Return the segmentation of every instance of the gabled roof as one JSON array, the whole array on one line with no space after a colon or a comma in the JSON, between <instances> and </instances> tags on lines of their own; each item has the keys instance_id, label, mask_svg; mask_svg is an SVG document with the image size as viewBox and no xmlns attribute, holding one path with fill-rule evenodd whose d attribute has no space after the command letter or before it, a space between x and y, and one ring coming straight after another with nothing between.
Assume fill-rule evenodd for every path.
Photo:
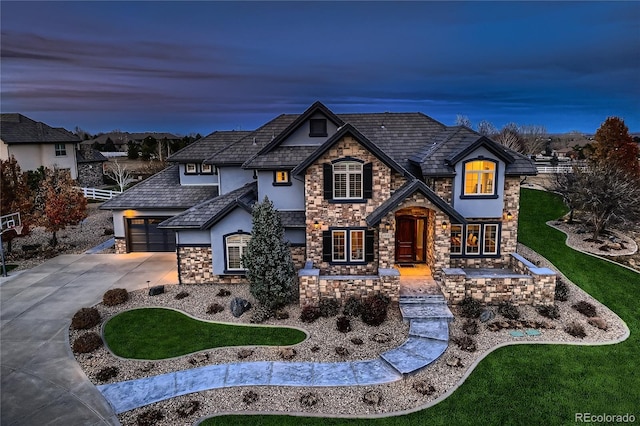
<instances>
[{"instance_id":1,"label":"gabled roof","mask_svg":"<svg viewBox=\"0 0 640 426\"><path fill-rule=\"evenodd\" d=\"M404 176L408 176L409 172L357 130L352 124L348 123L339 128L337 132L318 148L308 157L292 170L292 174L297 175L303 174L306 169L331 147L345 136L349 135L357 141L389 167Z\"/></svg>"},{"instance_id":2,"label":"gabled roof","mask_svg":"<svg viewBox=\"0 0 640 426\"><path fill-rule=\"evenodd\" d=\"M337 126L341 126L345 123L322 103L316 100L306 111L301 114L285 129L274 139L267 145L259 151L256 155L260 155L268 152L272 149L276 147L292 134L295 131L306 121L311 117L318 112L322 113L324 115Z\"/></svg>"},{"instance_id":3,"label":"gabled roof","mask_svg":"<svg viewBox=\"0 0 640 426\"><path fill-rule=\"evenodd\" d=\"M186 209L203 201L218 196L218 186L204 185L192 185L184 186L180 185L179 172L179 166L175 164L130 188L121 194L102 204L100 208L108 210L113 209L119 210L126 209Z\"/></svg>"},{"instance_id":4,"label":"gabled roof","mask_svg":"<svg viewBox=\"0 0 640 426\"><path fill-rule=\"evenodd\" d=\"M171 162L202 162L228 147L232 144L252 133L251 131L216 131L200 139L171 155L167 160Z\"/></svg>"},{"instance_id":5,"label":"gabled roof","mask_svg":"<svg viewBox=\"0 0 640 426\"><path fill-rule=\"evenodd\" d=\"M392 194L392 196L383 203L366 218L368 226L376 226L382 219L386 215L400 204L403 200L417 192L421 193L442 211L449 216L452 222L464 224L467 223L466 219L455 210L446 202L441 198L423 182L417 179L415 179L406 183Z\"/></svg>"},{"instance_id":6,"label":"gabled roof","mask_svg":"<svg viewBox=\"0 0 640 426\"><path fill-rule=\"evenodd\" d=\"M252 182L226 194L207 200L190 208L184 212L164 221L158 225L159 228L174 229L192 229L201 230L208 229L237 207L239 207L250 213L253 205L257 199L257 182Z\"/></svg>"},{"instance_id":7,"label":"gabled roof","mask_svg":"<svg viewBox=\"0 0 640 426\"><path fill-rule=\"evenodd\" d=\"M62 128L53 128L41 122L35 121L21 114L15 113L2 113L0 116L0 139L7 144L25 144L70 143L80 143L81 141L79 137Z\"/></svg>"},{"instance_id":8,"label":"gabled roof","mask_svg":"<svg viewBox=\"0 0 640 426\"><path fill-rule=\"evenodd\" d=\"M109 161L102 153L94 149L81 149L77 151L77 163L85 163L100 162L104 162Z\"/></svg>"},{"instance_id":9,"label":"gabled roof","mask_svg":"<svg viewBox=\"0 0 640 426\"><path fill-rule=\"evenodd\" d=\"M450 164L454 164L460 161L460 160L480 147L484 147L506 163L509 164L513 162L514 158L507 152L505 147L493 141L485 136L481 136L476 141L469 145L461 147L458 151L453 153L447 160Z\"/></svg>"}]
</instances>

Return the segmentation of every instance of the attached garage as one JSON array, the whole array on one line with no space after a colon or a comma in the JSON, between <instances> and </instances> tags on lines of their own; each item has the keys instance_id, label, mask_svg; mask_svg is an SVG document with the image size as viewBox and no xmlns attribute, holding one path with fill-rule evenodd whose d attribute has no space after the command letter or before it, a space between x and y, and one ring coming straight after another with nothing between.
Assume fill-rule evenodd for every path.
<instances>
[{"instance_id":1,"label":"attached garage","mask_svg":"<svg viewBox=\"0 0 640 426\"><path fill-rule=\"evenodd\" d=\"M143 218L126 218L127 230L128 251L133 252L170 252L175 251L176 247L175 240L175 231L164 229L158 229L157 225L170 217L147 217Z\"/></svg>"}]
</instances>

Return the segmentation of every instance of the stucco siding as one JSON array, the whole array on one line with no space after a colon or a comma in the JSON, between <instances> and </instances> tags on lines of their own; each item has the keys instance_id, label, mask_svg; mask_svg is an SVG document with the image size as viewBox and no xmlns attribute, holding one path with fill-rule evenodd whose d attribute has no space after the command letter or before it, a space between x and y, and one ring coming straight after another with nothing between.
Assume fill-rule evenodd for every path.
<instances>
[{"instance_id":1,"label":"stucco siding","mask_svg":"<svg viewBox=\"0 0 640 426\"><path fill-rule=\"evenodd\" d=\"M270 170L258 172L258 201L262 201L266 195L273 203L275 208L279 210L304 210L305 206L304 195L304 183L298 179L291 178L291 185L273 185L274 179L274 172Z\"/></svg>"},{"instance_id":2,"label":"stucco siding","mask_svg":"<svg viewBox=\"0 0 640 426\"><path fill-rule=\"evenodd\" d=\"M454 179L454 196L452 200L452 204L455 209L465 217L501 218L504 206L504 179L505 163L485 148L481 147L471 153L458 162L455 167L456 175ZM481 156L485 159L497 161L497 170L495 182L497 198L462 198L464 187L463 177L464 173L463 168L466 161L478 158Z\"/></svg>"},{"instance_id":3,"label":"stucco siding","mask_svg":"<svg viewBox=\"0 0 640 426\"><path fill-rule=\"evenodd\" d=\"M253 171L242 169L238 166L236 167L220 167L218 171L219 181L220 186L219 191L220 195L230 192L245 185L246 184L254 181L253 176Z\"/></svg>"}]
</instances>

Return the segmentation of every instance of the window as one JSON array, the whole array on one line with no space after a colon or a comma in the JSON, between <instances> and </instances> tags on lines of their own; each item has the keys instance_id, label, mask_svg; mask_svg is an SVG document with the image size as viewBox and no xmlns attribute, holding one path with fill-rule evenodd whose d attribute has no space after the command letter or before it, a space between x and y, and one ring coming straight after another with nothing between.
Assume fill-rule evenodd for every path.
<instances>
[{"instance_id":1,"label":"window","mask_svg":"<svg viewBox=\"0 0 640 426\"><path fill-rule=\"evenodd\" d=\"M309 123L310 125L310 130L309 137L327 137L327 119L310 119Z\"/></svg>"},{"instance_id":2,"label":"window","mask_svg":"<svg viewBox=\"0 0 640 426\"><path fill-rule=\"evenodd\" d=\"M204 174L213 174L213 166L210 164L201 164L201 173Z\"/></svg>"},{"instance_id":3,"label":"window","mask_svg":"<svg viewBox=\"0 0 640 426\"><path fill-rule=\"evenodd\" d=\"M243 253L250 239L250 234L234 234L225 237L226 257L226 268L230 271L243 271L245 270L241 262Z\"/></svg>"},{"instance_id":4,"label":"window","mask_svg":"<svg viewBox=\"0 0 640 426\"><path fill-rule=\"evenodd\" d=\"M341 261L346 261L346 248L347 244L346 237L346 230L341 230L339 231L332 231L332 261L336 262Z\"/></svg>"},{"instance_id":5,"label":"window","mask_svg":"<svg viewBox=\"0 0 640 426\"><path fill-rule=\"evenodd\" d=\"M496 224L484 224L483 254L497 254L497 247L498 225Z\"/></svg>"},{"instance_id":6,"label":"window","mask_svg":"<svg viewBox=\"0 0 640 426\"><path fill-rule=\"evenodd\" d=\"M464 168L464 195L494 195L495 191L494 185L496 172L496 163L488 160L476 160L465 163Z\"/></svg>"},{"instance_id":7,"label":"window","mask_svg":"<svg viewBox=\"0 0 640 426\"><path fill-rule=\"evenodd\" d=\"M359 199L363 198L363 166L361 163L353 162L340 162L333 165L333 176L334 186L333 199Z\"/></svg>"},{"instance_id":8,"label":"window","mask_svg":"<svg viewBox=\"0 0 640 426\"><path fill-rule=\"evenodd\" d=\"M323 232L323 262L348 264L351 263L360 264L366 262L371 262L375 260L374 245L374 230L341 228Z\"/></svg>"},{"instance_id":9,"label":"window","mask_svg":"<svg viewBox=\"0 0 640 426\"><path fill-rule=\"evenodd\" d=\"M291 184L289 171L283 170L279 170L274 172L274 180L273 184L276 186L281 185L289 185Z\"/></svg>"},{"instance_id":10,"label":"window","mask_svg":"<svg viewBox=\"0 0 640 426\"><path fill-rule=\"evenodd\" d=\"M480 252L480 224L467 224L466 239L466 244L465 253L470 255L479 254Z\"/></svg>"},{"instance_id":11,"label":"window","mask_svg":"<svg viewBox=\"0 0 640 426\"><path fill-rule=\"evenodd\" d=\"M451 254L462 254L462 225L451 225L451 246L450 250Z\"/></svg>"},{"instance_id":12,"label":"window","mask_svg":"<svg viewBox=\"0 0 640 426\"><path fill-rule=\"evenodd\" d=\"M194 163L187 163L185 166L185 174L196 174L197 172L197 165Z\"/></svg>"},{"instance_id":13,"label":"window","mask_svg":"<svg viewBox=\"0 0 640 426\"><path fill-rule=\"evenodd\" d=\"M66 145L62 143L56 143L55 146L55 156L65 156L67 155L66 150Z\"/></svg>"}]
</instances>

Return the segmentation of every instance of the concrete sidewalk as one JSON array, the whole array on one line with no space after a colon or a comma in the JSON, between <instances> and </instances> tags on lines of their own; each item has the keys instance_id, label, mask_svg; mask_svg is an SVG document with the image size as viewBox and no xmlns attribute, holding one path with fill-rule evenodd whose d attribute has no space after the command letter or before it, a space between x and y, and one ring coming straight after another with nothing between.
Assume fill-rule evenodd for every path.
<instances>
[{"instance_id":1,"label":"concrete sidewalk","mask_svg":"<svg viewBox=\"0 0 640 426\"><path fill-rule=\"evenodd\" d=\"M5 425L114 425L120 424L112 408L75 362L68 343L68 329L72 317L77 310L99 302L104 292L111 288L125 288L130 291L146 287L149 280L151 285L177 283L176 253L132 253L127 255L104 254L62 255L30 270L2 279L0 285L0 424Z\"/></svg>"}]
</instances>

